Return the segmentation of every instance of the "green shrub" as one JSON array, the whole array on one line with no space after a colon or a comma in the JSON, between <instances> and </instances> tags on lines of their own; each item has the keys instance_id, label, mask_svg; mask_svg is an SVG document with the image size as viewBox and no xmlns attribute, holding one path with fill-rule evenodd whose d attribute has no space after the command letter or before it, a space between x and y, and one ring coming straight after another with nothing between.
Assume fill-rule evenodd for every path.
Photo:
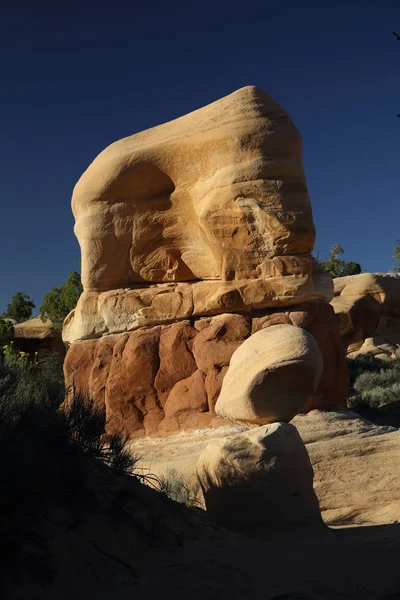
<instances>
[{"instance_id":1,"label":"green shrub","mask_svg":"<svg viewBox=\"0 0 400 600\"><path fill-rule=\"evenodd\" d=\"M0 362L0 506L2 543L0 549L0 569L19 571L18 566L24 559L23 548L39 515L51 507L65 504L70 508L76 497L94 493L87 485L87 474L93 471L96 461L100 461L115 471L132 474L137 459L128 452L125 438L117 434L108 438L104 434L105 419L103 413L97 409L91 400L75 393L66 405L59 408L64 396L62 369L57 354L39 353L32 362L24 353L16 352L11 348Z\"/></svg>"},{"instance_id":2,"label":"green shrub","mask_svg":"<svg viewBox=\"0 0 400 600\"><path fill-rule=\"evenodd\" d=\"M378 409L389 403L400 401L400 360L396 360L388 362L373 359L368 361L364 359L363 361L359 360L353 372L357 374L352 384L353 392L351 397L348 403L349 407L357 412L361 410L365 407L373 409ZM364 364L364 371L360 371Z\"/></svg>"},{"instance_id":3,"label":"green shrub","mask_svg":"<svg viewBox=\"0 0 400 600\"><path fill-rule=\"evenodd\" d=\"M354 384L359 375L366 372L370 372L374 373L383 370L390 369L392 362L379 359L372 356L367 356L361 355L356 358L347 360L348 367L349 371L350 382L350 386L354 391Z\"/></svg>"},{"instance_id":4,"label":"green shrub","mask_svg":"<svg viewBox=\"0 0 400 600\"><path fill-rule=\"evenodd\" d=\"M160 492L164 494L169 498L179 503L184 504L189 507L201 506L200 495L200 485L197 483L193 483L185 478L176 471L176 469L169 469L167 476L162 476L158 478L158 483L157 487Z\"/></svg>"},{"instance_id":5,"label":"green shrub","mask_svg":"<svg viewBox=\"0 0 400 600\"><path fill-rule=\"evenodd\" d=\"M62 284L60 288L54 287L44 296L43 304L40 308L40 314L43 321L48 319L52 322L53 326L57 331L61 331L65 317L74 309L83 290L80 275L73 270L66 281Z\"/></svg>"},{"instance_id":6,"label":"green shrub","mask_svg":"<svg viewBox=\"0 0 400 600\"><path fill-rule=\"evenodd\" d=\"M0 394L0 403L8 397L8 402L14 405L17 412L22 405L33 403L44 406L50 406L57 409L63 401L65 393L62 360L57 352L45 350L41 350L31 359L28 353L18 350L12 342L4 350L3 367L7 372L7 376L13 380L13 385ZM0 378L0 391L3 385Z\"/></svg>"},{"instance_id":7,"label":"green shrub","mask_svg":"<svg viewBox=\"0 0 400 600\"><path fill-rule=\"evenodd\" d=\"M131 453L127 448L128 438L117 432L106 436L104 433L106 424L105 412L95 405L92 399L78 392L74 392L72 396L61 410L61 418L72 442L83 452L89 453L93 457L100 460L114 470L130 474L134 474L134 468L139 458Z\"/></svg>"},{"instance_id":8,"label":"green shrub","mask_svg":"<svg viewBox=\"0 0 400 600\"><path fill-rule=\"evenodd\" d=\"M4 346L8 346L13 339L15 334L14 329L13 323L9 320L5 320L0 318L0 355L3 354Z\"/></svg>"}]
</instances>

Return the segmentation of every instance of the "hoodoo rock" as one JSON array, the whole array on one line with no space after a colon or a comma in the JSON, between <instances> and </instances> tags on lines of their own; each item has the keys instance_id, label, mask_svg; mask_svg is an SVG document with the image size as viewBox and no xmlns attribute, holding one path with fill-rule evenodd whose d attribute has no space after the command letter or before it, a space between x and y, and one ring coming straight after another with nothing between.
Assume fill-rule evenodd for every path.
<instances>
[{"instance_id":1,"label":"hoodoo rock","mask_svg":"<svg viewBox=\"0 0 400 600\"><path fill-rule=\"evenodd\" d=\"M281 421L288 422L301 411L315 391L321 378L323 363L321 352L316 341L310 333L299 327L294 327L288 324L280 324L259 331L246 340L232 355L229 368L223 382L221 392L214 409L218 415L236 423L248 425L255 424L261 425Z\"/></svg>"},{"instance_id":2,"label":"hoodoo rock","mask_svg":"<svg viewBox=\"0 0 400 600\"><path fill-rule=\"evenodd\" d=\"M301 159L302 139L290 118L270 96L258 88L249 86L203 108L173 121L116 142L101 153L82 176L73 192L72 207L76 222L75 231L82 249L82 281L85 290L73 314L65 321L64 338L68 342L132 330L142 326L203 315L293 304L317 297L311 277L311 255L315 234L311 208Z\"/></svg>"},{"instance_id":3,"label":"hoodoo rock","mask_svg":"<svg viewBox=\"0 0 400 600\"><path fill-rule=\"evenodd\" d=\"M184 428L196 428L220 423L213 410L232 354L241 343L259 329L282 322L305 328L316 338L325 364L319 387L304 409L343 406L346 393L346 366L342 360L337 325L329 302L333 295L331 280L317 268L311 257L315 232L301 158L302 138L287 114L268 94L251 85L179 119L115 142L98 156L76 184L72 201L76 234L81 247L83 292L76 307L64 321L63 339L71 344L65 364L66 384L90 394L106 410L109 428L122 428L131 435L166 434Z\"/></svg>"},{"instance_id":4,"label":"hoodoo rock","mask_svg":"<svg viewBox=\"0 0 400 600\"><path fill-rule=\"evenodd\" d=\"M336 278L334 282L334 297L331 303L338 318L341 337L344 346L349 357L353 358L359 355L367 355L385 359L394 357L396 351L400 346L400 274L364 273L358 275Z\"/></svg>"},{"instance_id":5,"label":"hoodoo rock","mask_svg":"<svg viewBox=\"0 0 400 600\"><path fill-rule=\"evenodd\" d=\"M293 532L298 527L322 527L323 523L317 498L313 489L313 469L305 446L297 430L293 425L284 423L274 423L212 442L201 453L197 466L197 475L202 489L209 518L221 525L239 532L261 538L286 528Z\"/></svg>"}]
</instances>

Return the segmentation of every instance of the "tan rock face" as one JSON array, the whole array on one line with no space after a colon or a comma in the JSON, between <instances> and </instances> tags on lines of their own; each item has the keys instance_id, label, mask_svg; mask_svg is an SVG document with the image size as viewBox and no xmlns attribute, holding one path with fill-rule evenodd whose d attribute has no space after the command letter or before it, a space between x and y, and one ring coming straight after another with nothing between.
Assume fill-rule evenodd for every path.
<instances>
[{"instance_id":1,"label":"tan rock face","mask_svg":"<svg viewBox=\"0 0 400 600\"><path fill-rule=\"evenodd\" d=\"M258 88L249 86L179 119L115 142L100 154L81 177L74 190L72 205L76 222L75 231L82 249L82 279L85 290L74 312L66 319L63 338L69 342L133 330L139 327L204 315L289 305L326 295L326 284L313 286L311 253L315 235L311 209L301 158L301 136L284 110L267 94Z\"/></svg>"},{"instance_id":2,"label":"tan rock face","mask_svg":"<svg viewBox=\"0 0 400 600\"><path fill-rule=\"evenodd\" d=\"M334 279L334 290L335 296L331 303L339 320L340 334L348 355L353 358L359 355L365 355L376 356L380 358L391 358L400 346L400 274L377 274L363 273L363 274Z\"/></svg>"},{"instance_id":3,"label":"tan rock face","mask_svg":"<svg viewBox=\"0 0 400 600\"><path fill-rule=\"evenodd\" d=\"M309 415L297 415L292 423L298 430L307 448L314 470L314 487L325 522L330 525L365 525L389 523L400 520L400 430L393 427L378 426L349 411L335 412L312 411Z\"/></svg>"},{"instance_id":4,"label":"tan rock face","mask_svg":"<svg viewBox=\"0 0 400 600\"><path fill-rule=\"evenodd\" d=\"M318 387L300 411L306 411L316 408L330 409L344 406L347 395L348 377L332 306L317 300L281 310L271 309L244 314L227 314L141 329L128 333L74 343L68 351L64 365L67 387L73 387L93 396L98 404L106 409L109 431L122 430L135 439L147 435L168 435L178 431L217 426L227 422L216 415L214 408L233 353L251 334L279 323L298 325L311 333L320 348L324 363L324 370Z\"/></svg>"},{"instance_id":5,"label":"tan rock face","mask_svg":"<svg viewBox=\"0 0 400 600\"><path fill-rule=\"evenodd\" d=\"M302 409L342 406L347 390L346 369L339 350L337 326L331 308L325 303L332 297L332 282L311 257L315 233L301 157L302 138L285 111L266 93L252 85L181 118L118 141L102 151L79 180L73 193L72 206L76 222L75 231L81 247L83 292L76 307L64 321L63 339L72 344L65 363L66 384L95 397L95 401L106 408L109 431L122 429L131 436L164 435L184 429L214 426L222 423L214 409L232 354L253 333L274 324L298 325L312 333L323 355L324 367L319 386Z\"/></svg>"},{"instance_id":6,"label":"tan rock face","mask_svg":"<svg viewBox=\"0 0 400 600\"><path fill-rule=\"evenodd\" d=\"M209 518L225 527L260 538L271 535L271 532L288 528L292 531L297 527L323 526L317 498L313 489L313 471L305 445L295 427L286 423L273 423L268 425L214 441L205 448L201 454L197 466L197 475L201 485Z\"/></svg>"},{"instance_id":7,"label":"tan rock face","mask_svg":"<svg viewBox=\"0 0 400 600\"><path fill-rule=\"evenodd\" d=\"M261 425L278 421L290 421L297 413L301 411L318 386L323 371L323 358L317 343L311 334L304 329L287 324L276 324L255 333L242 344L232 355L229 368L225 376L220 394L215 407L217 414L235 423L247 425L256 424Z\"/></svg>"}]
</instances>

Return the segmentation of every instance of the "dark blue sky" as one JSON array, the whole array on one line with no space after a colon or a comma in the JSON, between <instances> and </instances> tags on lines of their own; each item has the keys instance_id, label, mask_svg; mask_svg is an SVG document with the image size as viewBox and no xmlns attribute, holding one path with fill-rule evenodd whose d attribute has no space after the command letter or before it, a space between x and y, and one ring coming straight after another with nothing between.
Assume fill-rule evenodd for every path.
<instances>
[{"instance_id":1,"label":"dark blue sky","mask_svg":"<svg viewBox=\"0 0 400 600\"><path fill-rule=\"evenodd\" d=\"M1 189L0 312L17 290L30 294L38 306L51 286L61 284L73 268L78 270L79 248L74 236L70 200L72 188L85 168L103 148L117 139L177 117L209 103L245 85L254 84L266 90L287 110L304 137L304 161L317 231L316 249L324 258L335 241L343 244L346 259L360 262L365 271L387 271L393 267L393 247L400 234L399 162L400 122L400 44L390 31L400 30L400 0L250 0L239 2L229 0L121 2L116 1L2 2L0 9L0 62L1 70L0 151Z\"/></svg>"}]
</instances>

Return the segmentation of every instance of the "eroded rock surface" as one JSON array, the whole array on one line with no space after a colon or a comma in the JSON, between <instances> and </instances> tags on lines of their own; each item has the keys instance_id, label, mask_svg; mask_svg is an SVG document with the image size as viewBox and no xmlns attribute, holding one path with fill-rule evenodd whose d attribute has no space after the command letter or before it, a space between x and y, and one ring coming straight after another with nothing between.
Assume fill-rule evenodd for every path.
<instances>
[{"instance_id":1,"label":"eroded rock surface","mask_svg":"<svg viewBox=\"0 0 400 600\"><path fill-rule=\"evenodd\" d=\"M317 342L323 358L324 368L318 387L302 408L303 413L314 408L331 409L346 405L348 377L334 313L331 306L321 301L312 301L283 310L272 309L245 314L227 314L141 329L129 333L74 343L68 351L65 362L66 385L91 394L99 406L106 409L109 430L123 430L134 438L150 435L168 435L174 432L221 425L226 422L216 415L215 406L232 354L251 334L273 325L284 323L300 327L310 332Z\"/></svg>"},{"instance_id":2,"label":"eroded rock surface","mask_svg":"<svg viewBox=\"0 0 400 600\"><path fill-rule=\"evenodd\" d=\"M268 94L253 86L248 86L216 102L173 121L115 142L101 153L82 176L74 190L72 205L76 222L75 229L82 251L82 277L84 292L74 312L66 319L63 338L68 342L132 330L142 326L184 319L195 316L288 305L319 297L325 293L314 288L311 275L312 263L311 255L315 234L311 208L301 159L302 143L301 136L286 113Z\"/></svg>"},{"instance_id":3,"label":"eroded rock surface","mask_svg":"<svg viewBox=\"0 0 400 600\"><path fill-rule=\"evenodd\" d=\"M62 340L60 332L54 329L53 324L48 320L43 322L40 316L36 316L26 321L14 324L15 341L19 349L27 352L32 355L36 352L43 350L56 351L63 359L65 355L65 347Z\"/></svg>"},{"instance_id":4,"label":"eroded rock surface","mask_svg":"<svg viewBox=\"0 0 400 600\"><path fill-rule=\"evenodd\" d=\"M362 274L334 279L334 298L331 303L339 320L340 333L349 358L353 358L359 355L368 355L384 359L394 357L396 351L400 346L400 274L363 273Z\"/></svg>"},{"instance_id":5,"label":"eroded rock surface","mask_svg":"<svg viewBox=\"0 0 400 600\"><path fill-rule=\"evenodd\" d=\"M307 448L314 470L314 486L325 522L331 525L365 525L400 522L400 430L394 427L376 425L350 411L345 410L340 412L312 411L309 415L297 415L292 423L298 430Z\"/></svg>"},{"instance_id":6,"label":"eroded rock surface","mask_svg":"<svg viewBox=\"0 0 400 600\"><path fill-rule=\"evenodd\" d=\"M231 357L229 368L225 376L220 394L215 407L216 413L234 423L248 425L262 425L279 421L289 422L297 413L301 412L307 401L314 393L319 383L323 368L322 354L314 337L304 329L287 324L276 324L255 333L241 344Z\"/></svg>"},{"instance_id":7,"label":"eroded rock surface","mask_svg":"<svg viewBox=\"0 0 400 600\"><path fill-rule=\"evenodd\" d=\"M76 235L81 246L83 292L74 311L64 320L63 339L72 344L65 363L66 384L94 397L97 403L106 409L109 429L122 429L133 437L161 434L222 423L213 410L232 354L243 341L257 331L272 324L289 323L307 330L316 338L325 363L319 387L302 409L343 406L346 391L346 368L340 354L337 324L328 303L333 294L332 282L311 257L315 234L312 214L301 157L302 138L287 114L268 94L251 85L179 119L115 142L98 156L78 181L72 199Z\"/></svg>"}]
</instances>

